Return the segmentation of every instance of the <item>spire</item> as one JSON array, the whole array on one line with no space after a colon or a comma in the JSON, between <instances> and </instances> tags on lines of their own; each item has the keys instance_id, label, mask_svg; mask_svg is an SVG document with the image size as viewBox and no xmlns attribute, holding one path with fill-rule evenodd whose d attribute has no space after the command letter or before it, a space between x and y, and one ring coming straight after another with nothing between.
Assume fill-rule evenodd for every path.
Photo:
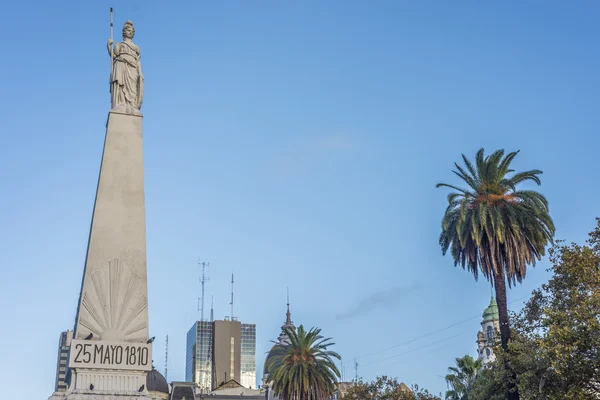
<instances>
[{"instance_id":1,"label":"spire","mask_svg":"<svg viewBox=\"0 0 600 400\"><path fill-rule=\"evenodd\" d=\"M287 289L287 306L286 321L285 325L288 326L293 324L291 320L290 304L289 299L289 286Z\"/></svg>"},{"instance_id":2,"label":"spire","mask_svg":"<svg viewBox=\"0 0 600 400\"><path fill-rule=\"evenodd\" d=\"M288 336L286 332L286 328L287 329L295 330L296 328L291 319L290 305L289 298L289 287L287 290L287 306L286 319L285 323L281 328L281 332L278 338L278 340L280 344L289 342L288 341Z\"/></svg>"}]
</instances>

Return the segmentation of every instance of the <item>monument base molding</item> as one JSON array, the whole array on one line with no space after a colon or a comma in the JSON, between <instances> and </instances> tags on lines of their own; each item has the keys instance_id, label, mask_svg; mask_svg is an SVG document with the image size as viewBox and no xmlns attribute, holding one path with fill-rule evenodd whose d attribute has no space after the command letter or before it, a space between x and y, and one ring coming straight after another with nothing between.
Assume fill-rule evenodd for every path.
<instances>
[{"instance_id":1,"label":"monument base molding","mask_svg":"<svg viewBox=\"0 0 600 400\"><path fill-rule=\"evenodd\" d=\"M77 368L72 371L73 375L71 385L67 391L63 393L54 393L48 400L127 400L152 400L145 387L146 381L147 371L102 370L96 369Z\"/></svg>"},{"instance_id":2,"label":"monument base molding","mask_svg":"<svg viewBox=\"0 0 600 400\"><path fill-rule=\"evenodd\" d=\"M155 400L154 398L144 394L128 395L107 394L87 393L63 393L57 392L52 395L48 400Z\"/></svg>"}]
</instances>

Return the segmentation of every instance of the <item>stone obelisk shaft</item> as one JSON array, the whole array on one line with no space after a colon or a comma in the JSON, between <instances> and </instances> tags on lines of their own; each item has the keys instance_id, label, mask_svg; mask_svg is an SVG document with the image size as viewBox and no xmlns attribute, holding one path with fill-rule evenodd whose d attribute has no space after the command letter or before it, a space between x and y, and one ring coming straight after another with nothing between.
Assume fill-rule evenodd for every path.
<instances>
[{"instance_id":1,"label":"stone obelisk shaft","mask_svg":"<svg viewBox=\"0 0 600 400\"><path fill-rule=\"evenodd\" d=\"M148 339L147 281L146 266L146 242L143 157L142 117L109 112L105 142L90 232L86 261L75 330L75 339L83 339L91 333L93 338L111 341L144 342Z\"/></svg>"},{"instance_id":2,"label":"stone obelisk shaft","mask_svg":"<svg viewBox=\"0 0 600 400\"><path fill-rule=\"evenodd\" d=\"M148 316L143 151L142 116L123 113L113 110L108 115L106 135L90 232L84 272L68 365L71 371L69 387L65 395L67 400L124 399L133 396L138 400L147 399L145 387L147 371L152 369L152 349L148 339Z\"/></svg>"}]
</instances>

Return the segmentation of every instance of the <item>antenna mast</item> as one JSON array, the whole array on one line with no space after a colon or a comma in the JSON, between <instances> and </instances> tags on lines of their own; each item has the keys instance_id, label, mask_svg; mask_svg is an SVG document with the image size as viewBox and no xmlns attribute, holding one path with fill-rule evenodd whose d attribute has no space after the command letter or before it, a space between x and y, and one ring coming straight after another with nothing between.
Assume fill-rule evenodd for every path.
<instances>
[{"instance_id":1,"label":"antenna mast","mask_svg":"<svg viewBox=\"0 0 600 400\"><path fill-rule=\"evenodd\" d=\"M231 287L231 303L230 301L231 309L231 319L233 322L234 318L234 279L234 275L232 272Z\"/></svg>"},{"instance_id":2,"label":"antenna mast","mask_svg":"<svg viewBox=\"0 0 600 400\"><path fill-rule=\"evenodd\" d=\"M356 361L356 357L354 357L355 376L356 383L357 381L358 383L358 362Z\"/></svg>"},{"instance_id":3,"label":"antenna mast","mask_svg":"<svg viewBox=\"0 0 600 400\"><path fill-rule=\"evenodd\" d=\"M164 372L165 380L169 379L168 378L168 335L166 336L165 351L165 367Z\"/></svg>"},{"instance_id":4,"label":"antenna mast","mask_svg":"<svg viewBox=\"0 0 600 400\"><path fill-rule=\"evenodd\" d=\"M201 313L201 316L200 321L204 321L204 305L205 287L205 283L209 281L211 277L206 277L205 274L205 268L209 266L211 264L204 262L200 262L200 260L199 259L198 264L202 269L202 274L200 279L201 285L201 298L198 299L198 311L202 312Z\"/></svg>"},{"instance_id":5,"label":"antenna mast","mask_svg":"<svg viewBox=\"0 0 600 400\"><path fill-rule=\"evenodd\" d=\"M200 279L201 287L201 297L198 301L198 307L201 314L199 323L198 324L200 328L200 339L199 337L200 346L203 347L204 345L204 338L205 334L204 332L205 328L204 323L204 305L205 287L205 283L211 279L205 275L205 268L211 264L205 262L201 262L198 259L198 264L202 269L202 274ZM202 382L203 386L200 391L204 391L206 388L205 382ZM204 373L204 377L206 380L206 370ZM208 359L208 353L207 356Z\"/></svg>"},{"instance_id":6,"label":"antenna mast","mask_svg":"<svg viewBox=\"0 0 600 400\"><path fill-rule=\"evenodd\" d=\"M208 388L209 387L211 392L214 388L214 382L216 382L216 375L213 356L213 349L214 337L211 336L211 339L208 346L207 369L210 371L210 375L206 374L206 382L204 386ZM211 296L211 307L210 318L211 330L214 336L213 324L214 318L214 296Z\"/></svg>"}]
</instances>

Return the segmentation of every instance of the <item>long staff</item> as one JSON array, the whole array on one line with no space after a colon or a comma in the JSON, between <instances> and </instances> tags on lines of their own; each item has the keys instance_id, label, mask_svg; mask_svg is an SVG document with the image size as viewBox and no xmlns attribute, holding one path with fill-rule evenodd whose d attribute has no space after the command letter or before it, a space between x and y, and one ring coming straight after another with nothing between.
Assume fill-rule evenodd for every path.
<instances>
[{"instance_id":1,"label":"long staff","mask_svg":"<svg viewBox=\"0 0 600 400\"><path fill-rule=\"evenodd\" d=\"M110 38L112 42L113 36L113 9L111 6L110 11ZM113 48L111 44L111 75L112 73L113 65L114 61L114 57Z\"/></svg>"}]
</instances>

